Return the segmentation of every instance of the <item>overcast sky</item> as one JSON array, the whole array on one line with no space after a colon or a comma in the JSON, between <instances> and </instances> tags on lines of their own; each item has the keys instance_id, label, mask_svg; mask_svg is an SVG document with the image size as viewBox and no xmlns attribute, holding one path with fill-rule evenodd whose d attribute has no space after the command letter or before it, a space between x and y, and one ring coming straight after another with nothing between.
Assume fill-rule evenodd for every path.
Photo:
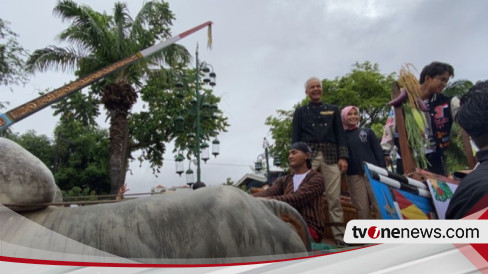
<instances>
[{"instance_id":1,"label":"overcast sky","mask_svg":"<svg viewBox=\"0 0 488 274\"><path fill-rule=\"evenodd\" d=\"M262 141L265 136L272 143L268 127L264 125L265 118L276 113L277 109L290 109L305 97L303 84L310 76L332 79L349 73L355 62L371 61L378 64L382 73L398 72L402 64L411 63L419 70L432 61L441 61L453 64L455 71L454 80L465 79L473 81L488 79L488 15L488 1L480 0L465 1L451 0L356 0L312 0L302 1L272 0L176 0L168 2L176 18L171 32L176 35L209 20L213 21L213 50L206 49L206 29L178 41L194 54L198 42L200 59L211 64L217 74L217 85L213 92L222 99L219 106L229 119L230 127L228 132L217 136L221 142L221 154L202 165L202 181L208 184L221 184L229 177L236 181L251 171L250 167L259 154L263 153ZM0 0L0 18L11 22L10 28L19 35L18 41L29 51L58 44L54 37L69 25L51 14L57 0ZM132 193L147 192L154 186L161 184L167 187L185 184L185 178L176 176L171 145L169 145L162 172L157 179L146 165L140 167L138 162L131 164L132 175L127 175L127 181ZM10 101L10 109L35 98L40 90L57 88L74 79L71 73L55 72L36 74L25 87L13 87L13 93L5 87L0 87L0 101ZM14 131L22 133L30 129L51 137L57 119L49 107L11 126ZM106 11L111 15L114 1L87 0L76 2L86 4L98 11ZM142 0L127 0L127 4L133 17L141 9Z\"/></svg>"}]
</instances>

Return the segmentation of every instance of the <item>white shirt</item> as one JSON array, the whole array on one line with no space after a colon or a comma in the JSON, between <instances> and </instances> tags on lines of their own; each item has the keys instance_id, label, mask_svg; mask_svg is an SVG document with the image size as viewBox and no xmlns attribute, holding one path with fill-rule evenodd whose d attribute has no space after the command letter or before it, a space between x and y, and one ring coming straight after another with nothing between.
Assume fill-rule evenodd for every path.
<instances>
[{"instance_id":1,"label":"white shirt","mask_svg":"<svg viewBox=\"0 0 488 274\"><path fill-rule=\"evenodd\" d=\"M293 178L294 192L296 192L301 183L306 176L310 171L309 169L306 173L300 174L294 174Z\"/></svg>"}]
</instances>

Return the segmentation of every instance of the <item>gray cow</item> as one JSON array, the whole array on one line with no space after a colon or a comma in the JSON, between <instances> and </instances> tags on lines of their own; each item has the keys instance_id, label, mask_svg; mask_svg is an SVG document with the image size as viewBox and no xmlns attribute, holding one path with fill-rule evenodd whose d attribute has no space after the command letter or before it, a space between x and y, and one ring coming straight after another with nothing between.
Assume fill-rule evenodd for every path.
<instances>
[{"instance_id":1,"label":"gray cow","mask_svg":"<svg viewBox=\"0 0 488 274\"><path fill-rule=\"evenodd\" d=\"M32 212L23 212L22 216L66 237L66 241L74 240L107 253L143 263L223 263L271 260L307 256L310 249L310 240L305 223L297 211L287 204L279 201L257 199L236 188L228 186L201 188L195 191L178 191L174 193L134 199L111 204L103 204L73 208L49 207L45 209ZM26 225L17 225L8 218L2 217L0 228L3 241L25 246L34 239L43 239L42 244L33 248L48 248L52 251L63 253L69 244L65 242L52 242L45 238L52 238Z\"/></svg>"},{"instance_id":2,"label":"gray cow","mask_svg":"<svg viewBox=\"0 0 488 274\"><path fill-rule=\"evenodd\" d=\"M96 259L104 261L118 262L122 259L148 263L212 263L257 261L306 256L311 244L306 224L296 210L287 204L278 201L257 199L231 186L207 187L192 191L184 191L129 200L111 204L102 204L72 208L45 206L59 197L59 191L49 170L40 160L17 144L5 138L0 138L0 203L8 207L0 206L0 255L6 256L51 259L58 259L59 254L68 259L78 260L80 254L89 261Z\"/></svg>"}]
</instances>

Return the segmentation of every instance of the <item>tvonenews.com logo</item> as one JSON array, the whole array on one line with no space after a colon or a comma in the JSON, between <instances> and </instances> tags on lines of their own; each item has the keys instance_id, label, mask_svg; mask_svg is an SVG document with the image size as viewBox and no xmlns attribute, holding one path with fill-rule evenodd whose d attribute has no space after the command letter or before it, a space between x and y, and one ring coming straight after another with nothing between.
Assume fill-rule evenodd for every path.
<instances>
[{"instance_id":1,"label":"tvonenews.com logo","mask_svg":"<svg viewBox=\"0 0 488 274\"><path fill-rule=\"evenodd\" d=\"M488 243L488 220L353 220L347 223L345 238L344 236L345 241L349 243Z\"/></svg>"},{"instance_id":2,"label":"tvonenews.com logo","mask_svg":"<svg viewBox=\"0 0 488 274\"><path fill-rule=\"evenodd\" d=\"M367 234L371 239L384 238L401 238L408 237L406 238L433 237L444 237L447 235L442 235L442 230L439 228L429 228L425 229L419 228L393 228L387 227L379 228L376 226L372 226L368 228L361 228L353 225L352 229L354 238L365 238ZM457 229L454 234L448 233L449 237L463 237L465 231ZM454 232L450 230L452 229L447 229L448 232Z\"/></svg>"}]
</instances>

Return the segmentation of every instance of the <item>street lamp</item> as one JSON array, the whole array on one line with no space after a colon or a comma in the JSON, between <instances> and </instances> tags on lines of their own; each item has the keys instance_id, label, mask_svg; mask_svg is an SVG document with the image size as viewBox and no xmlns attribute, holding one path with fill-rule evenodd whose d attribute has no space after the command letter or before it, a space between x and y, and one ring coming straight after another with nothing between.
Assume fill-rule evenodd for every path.
<instances>
[{"instance_id":1,"label":"street lamp","mask_svg":"<svg viewBox=\"0 0 488 274\"><path fill-rule=\"evenodd\" d=\"M210 158L209 154L210 156L209 146L205 141L201 146L202 150L201 155L201 159L206 163Z\"/></svg>"},{"instance_id":2,"label":"street lamp","mask_svg":"<svg viewBox=\"0 0 488 274\"><path fill-rule=\"evenodd\" d=\"M257 160L255 163L255 170L259 172L262 170L262 162L265 158L266 162L266 166L267 182L270 183L270 176L269 161L269 157L268 150L269 144L266 139L266 137L264 137L263 142L263 148L265 149L265 153L263 154L258 155Z\"/></svg>"},{"instance_id":3,"label":"street lamp","mask_svg":"<svg viewBox=\"0 0 488 274\"><path fill-rule=\"evenodd\" d=\"M267 177L266 175L267 181L270 185L271 183L271 175L269 165L269 144L266 138L267 137L264 137L263 142L264 153L257 156L257 162L256 160L254 169L258 172L260 172L263 168L263 162L265 159L266 163L266 171ZM281 161L279 157L280 156L275 155L274 157L273 155L273 165L278 167L281 166Z\"/></svg>"},{"instance_id":4,"label":"street lamp","mask_svg":"<svg viewBox=\"0 0 488 274\"><path fill-rule=\"evenodd\" d=\"M263 156L265 155L261 154L257 156L257 159L255 163L255 171L260 172L262 170L263 166L262 162L263 158Z\"/></svg>"},{"instance_id":5,"label":"street lamp","mask_svg":"<svg viewBox=\"0 0 488 274\"><path fill-rule=\"evenodd\" d=\"M270 176L269 163L269 159L268 150L269 144L266 139L266 137L264 137L263 142L263 147L265 150L265 155L267 171L267 182L270 183Z\"/></svg>"},{"instance_id":6,"label":"street lamp","mask_svg":"<svg viewBox=\"0 0 488 274\"><path fill-rule=\"evenodd\" d=\"M186 172L186 177L187 185L191 188L194 183L193 175L193 171L189 166L189 168Z\"/></svg>"},{"instance_id":7,"label":"street lamp","mask_svg":"<svg viewBox=\"0 0 488 274\"><path fill-rule=\"evenodd\" d=\"M186 173L186 183L191 189L192 187L192 185L196 183L194 180L194 173L192 169L191 168L191 163L196 164L196 160L194 159L192 160L190 160L189 163L188 168L185 173Z\"/></svg>"},{"instance_id":8,"label":"street lamp","mask_svg":"<svg viewBox=\"0 0 488 274\"><path fill-rule=\"evenodd\" d=\"M273 156L273 165L275 166L279 166L277 167L281 166L282 162L281 164L281 160L279 156L278 155L274 155L276 156Z\"/></svg>"},{"instance_id":9,"label":"street lamp","mask_svg":"<svg viewBox=\"0 0 488 274\"><path fill-rule=\"evenodd\" d=\"M176 166L176 173L180 175L180 178L184 170L184 166L183 162L184 158L182 154L180 153L176 156L175 160Z\"/></svg>"},{"instance_id":10,"label":"street lamp","mask_svg":"<svg viewBox=\"0 0 488 274\"><path fill-rule=\"evenodd\" d=\"M201 182L201 173L200 160L206 161L210 159L210 149L208 143L204 142L202 144L202 138L201 119L211 119L209 118L217 119L216 113L218 109L217 104L211 104L203 101L205 96L200 93L200 74L203 73L203 78L202 80L204 84L208 84L213 88L216 84L216 74L213 70L213 68L209 63L199 61L198 52L198 44L195 55L196 59L195 93L195 97L191 99L191 105L195 108L196 128L196 136L192 133L188 134L188 138L189 142L194 142L194 145L189 145L189 148L195 153L196 159L195 158L197 169L196 171L197 175L197 182ZM175 119L175 131L179 133L183 133L183 123L184 119L180 114ZM212 142L212 153L215 157L219 154L220 142L215 138ZM193 178L193 171L189 168L186 173L187 175L187 184L189 184L189 177ZM180 91L184 85L179 82L175 86ZM180 169L177 168L177 173L180 174ZM178 92L177 95L182 93Z\"/></svg>"},{"instance_id":11,"label":"street lamp","mask_svg":"<svg viewBox=\"0 0 488 274\"><path fill-rule=\"evenodd\" d=\"M214 157L218 157L216 156L219 155L220 146L220 142L216 137L212 142L212 155L213 153Z\"/></svg>"}]
</instances>

